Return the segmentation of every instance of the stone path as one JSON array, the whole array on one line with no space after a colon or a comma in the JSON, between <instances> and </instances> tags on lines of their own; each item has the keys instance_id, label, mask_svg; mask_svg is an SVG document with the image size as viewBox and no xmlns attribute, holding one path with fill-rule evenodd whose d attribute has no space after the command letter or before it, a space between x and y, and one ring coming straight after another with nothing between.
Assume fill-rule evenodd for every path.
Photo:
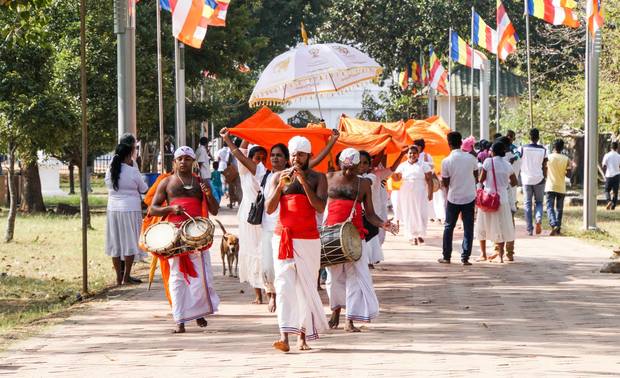
<instances>
[{"instance_id":1,"label":"stone path","mask_svg":"<svg viewBox=\"0 0 620 378\"><path fill-rule=\"evenodd\" d=\"M219 255L213 254L216 287L222 299L219 314L210 318L207 331L190 324L186 335L170 335L173 323L159 282L149 292L144 285L128 291L111 291L107 300L87 304L88 308L38 336L12 345L0 358L0 375L81 377L114 376L154 377L169 376L219 376L234 377L257 376L359 377L460 376L474 375L520 377L529 376L599 376L620 374L620 276L596 273L611 252L571 238L518 236L516 263L504 264L477 263L470 267L438 265L435 260L440 256L441 228L432 224L425 246L412 247L401 237L387 237L385 260L373 273L382 313L375 323L364 325L362 334L347 334L341 329L329 332L311 344L313 351L283 354L270 348L278 333L275 315L268 313L265 306L250 305L251 290L234 279L222 276ZM231 232L236 218L228 211L219 217Z\"/></svg>"}]
</instances>

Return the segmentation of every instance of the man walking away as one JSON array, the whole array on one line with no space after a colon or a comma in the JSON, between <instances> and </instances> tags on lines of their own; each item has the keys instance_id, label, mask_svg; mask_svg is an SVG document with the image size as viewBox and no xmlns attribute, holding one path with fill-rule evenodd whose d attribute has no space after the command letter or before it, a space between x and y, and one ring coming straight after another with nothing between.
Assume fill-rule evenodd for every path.
<instances>
[{"instance_id":1,"label":"man walking away","mask_svg":"<svg viewBox=\"0 0 620 378\"><path fill-rule=\"evenodd\" d=\"M530 236L533 234L534 228L532 221L532 197L534 198L535 206L536 235L542 233L543 201L545 185L545 180L547 172L547 152L544 146L538 144L539 138L539 130L534 128L529 131L531 143L523 146L520 153L522 159L521 174L521 179L523 187L525 214L527 227L527 231Z\"/></svg>"},{"instance_id":2,"label":"man walking away","mask_svg":"<svg viewBox=\"0 0 620 378\"><path fill-rule=\"evenodd\" d=\"M441 172L443 185L447 190L447 196L446 217L443 236L443 257L437 262L446 264L450 263L452 251L453 232L460 213L462 219L464 232L461 260L463 265L472 265L469 261L473 242L474 217L476 190L476 181L478 166L476 158L470 154L461 150L462 137L459 132L453 131L446 136L451 150L450 155L442 161L442 167Z\"/></svg>"},{"instance_id":3,"label":"man walking away","mask_svg":"<svg viewBox=\"0 0 620 378\"><path fill-rule=\"evenodd\" d=\"M550 236L559 235L561 229L564 201L566 190L566 184L565 177L569 175L570 169L569 158L561 153L564 148L564 140L558 139L553 142L553 153L549 155L547 166L547 181L545 187L547 213L550 225L552 229Z\"/></svg>"},{"instance_id":4,"label":"man walking away","mask_svg":"<svg viewBox=\"0 0 620 378\"><path fill-rule=\"evenodd\" d=\"M619 143L617 141L611 143L611 149L608 153L604 155L602 162L603 168L605 171L606 184L605 182L605 192L607 204L606 209L609 210L614 210L618 200L618 195L620 180L620 155L618 152L618 147ZM613 192L613 197L611 196L611 192Z\"/></svg>"}]
</instances>

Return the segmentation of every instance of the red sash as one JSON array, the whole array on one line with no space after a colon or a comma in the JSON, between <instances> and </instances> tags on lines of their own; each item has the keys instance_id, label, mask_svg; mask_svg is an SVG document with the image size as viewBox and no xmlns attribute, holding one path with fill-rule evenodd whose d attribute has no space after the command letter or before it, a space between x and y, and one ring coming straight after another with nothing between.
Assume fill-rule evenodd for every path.
<instances>
[{"instance_id":1,"label":"red sash","mask_svg":"<svg viewBox=\"0 0 620 378\"><path fill-rule=\"evenodd\" d=\"M183 207L186 213L193 217L205 216L202 208L203 202L194 197L176 198L170 202L170 206L179 205ZM179 270L184 276L189 285L188 275L190 277L197 277L198 275L188 254L185 253L179 256ZM185 220L190 219L184 214L179 215L173 214L169 214L166 219L168 221L174 223L179 227Z\"/></svg>"},{"instance_id":2,"label":"red sash","mask_svg":"<svg viewBox=\"0 0 620 378\"><path fill-rule=\"evenodd\" d=\"M360 202L344 199L329 199L328 204L328 214L325 225L329 226L347 221L351 213L352 207L355 202L355 210L352 221L360 233L360 238L364 240L368 230L364 228L362 217L362 208Z\"/></svg>"},{"instance_id":3,"label":"red sash","mask_svg":"<svg viewBox=\"0 0 620 378\"><path fill-rule=\"evenodd\" d=\"M282 260L289 259L294 257L293 248L293 239L316 239L320 238L316 222L316 212L305 194L287 194L280 197L280 212L278 225L276 225L275 234L281 236L278 258Z\"/></svg>"}]
</instances>

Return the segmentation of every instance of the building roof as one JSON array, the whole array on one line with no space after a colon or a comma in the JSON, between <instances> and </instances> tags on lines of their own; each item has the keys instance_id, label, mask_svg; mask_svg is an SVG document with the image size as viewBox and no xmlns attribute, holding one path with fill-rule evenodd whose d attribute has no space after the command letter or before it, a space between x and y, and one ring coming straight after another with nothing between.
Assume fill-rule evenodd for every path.
<instances>
[{"instance_id":1,"label":"building roof","mask_svg":"<svg viewBox=\"0 0 620 378\"><path fill-rule=\"evenodd\" d=\"M502 97L520 97L526 90L526 78L516 75L506 70L500 66L500 93ZM451 93L458 97L470 97L472 88L471 83L471 68L456 64L456 67L453 67L451 78ZM496 80L495 61L490 62L491 68L488 74L490 74L490 96L495 98L496 92ZM474 70L474 96L479 97L479 86L481 70Z\"/></svg>"}]
</instances>

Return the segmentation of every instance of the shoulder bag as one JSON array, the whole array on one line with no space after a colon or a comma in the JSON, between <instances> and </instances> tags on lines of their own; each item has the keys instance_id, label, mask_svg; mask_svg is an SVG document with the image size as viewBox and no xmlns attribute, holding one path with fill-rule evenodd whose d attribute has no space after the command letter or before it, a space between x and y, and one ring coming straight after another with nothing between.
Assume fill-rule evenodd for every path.
<instances>
[{"instance_id":1,"label":"shoulder bag","mask_svg":"<svg viewBox=\"0 0 620 378\"><path fill-rule=\"evenodd\" d=\"M483 211L488 212L494 212L498 210L500 206L500 196L497 189L496 179L496 175L494 167L494 160L495 159L491 158L492 171L493 173L495 193L488 193L482 188L478 188L476 195L476 206Z\"/></svg>"},{"instance_id":2,"label":"shoulder bag","mask_svg":"<svg viewBox=\"0 0 620 378\"><path fill-rule=\"evenodd\" d=\"M264 211L265 198L263 192L270 172L268 169L263 177L260 188L255 201L251 205L248 215L247 222L253 225L261 225Z\"/></svg>"}]
</instances>

